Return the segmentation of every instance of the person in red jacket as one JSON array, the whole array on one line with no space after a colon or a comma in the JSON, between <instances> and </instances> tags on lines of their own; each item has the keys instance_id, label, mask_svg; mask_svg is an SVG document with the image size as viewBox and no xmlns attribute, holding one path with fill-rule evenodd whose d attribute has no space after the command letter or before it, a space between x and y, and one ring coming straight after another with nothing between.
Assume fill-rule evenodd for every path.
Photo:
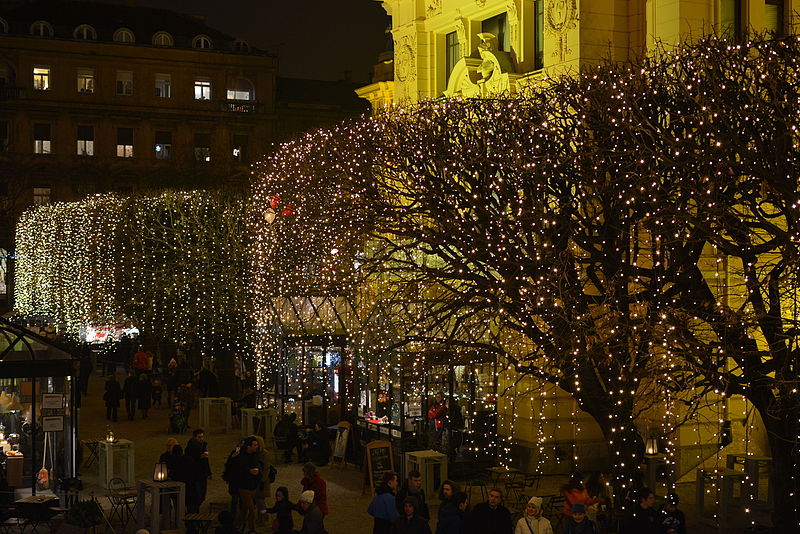
<instances>
[{"instance_id":1,"label":"person in red jacket","mask_svg":"<svg viewBox=\"0 0 800 534\"><path fill-rule=\"evenodd\" d=\"M148 368L149 360L147 352L140 346L138 351L134 354L133 361L133 366L137 377L143 373L147 372Z\"/></svg>"},{"instance_id":2,"label":"person in red jacket","mask_svg":"<svg viewBox=\"0 0 800 534\"><path fill-rule=\"evenodd\" d=\"M586 489L583 484L583 477L581 473L574 473L567 484L560 489L565 498L563 514L568 517L572 517L572 505L578 503L583 504L585 509L599 501L598 499L590 497Z\"/></svg>"},{"instance_id":3,"label":"person in red jacket","mask_svg":"<svg viewBox=\"0 0 800 534\"><path fill-rule=\"evenodd\" d=\"M302 467L304 476L301 482L302 487L304 491L310 490L314 492L314 496L313 503L322 511L323 517L328 515L327 491L326 482L319 474L315 465L309 462Z\"/></svg>"}]
</instances>

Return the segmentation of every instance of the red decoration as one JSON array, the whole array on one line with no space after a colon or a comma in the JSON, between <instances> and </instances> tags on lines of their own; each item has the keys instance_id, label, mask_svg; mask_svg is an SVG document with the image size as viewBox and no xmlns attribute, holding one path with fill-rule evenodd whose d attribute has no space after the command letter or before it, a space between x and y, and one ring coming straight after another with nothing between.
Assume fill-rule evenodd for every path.
<instances>
[{"instance_id":1,"label":"red decoration","mask_svg":"<svg viewBox=\"0 0 800 534\"><path fill-rule=\"evenodd\" d=\"M295 204L293 203L289 203L284 206L284 207L281 213L282 216L285 217L291 216L293 213L295 208Z\"/></svg>"},{"instance_id":2,"label":"red decoration","mask_svg":"<svg viewBox=\"0 0 800 534\"><path fill-rule=\"evenodd\" d=\"M274 210L275 208L276 210L279 205L280 200L280 196L279 194L275 194L270 197L270 207Z\"/></svg>"}]
</instances>

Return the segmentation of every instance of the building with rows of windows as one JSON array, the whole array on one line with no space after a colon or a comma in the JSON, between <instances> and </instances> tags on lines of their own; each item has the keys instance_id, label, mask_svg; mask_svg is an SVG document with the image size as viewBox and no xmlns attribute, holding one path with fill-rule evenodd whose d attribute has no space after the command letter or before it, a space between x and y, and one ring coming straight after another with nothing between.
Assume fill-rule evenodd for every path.
<instances>
[{"instance_id":1,"label":"building with rows of windows","mask_svg":"<svg viewBox=\"0 0 800 534\"><path fill-rule=\"evenodd\" d=\"M475 96L510 93L547 75L573 70L609 57L622 60L641 54L656 43L677 43L708 32L737 35L748 29L782 34L791 26L793 14L800 9L799 0L407 0L383 0L382 4L391 17L394 46L393 75L385 75L391 58L382 58L371 84L357 91L377 109L392 104L442 96Z\"/></svg>"},{"instance_id":2,"label":"building with rows of windows","mask_svg":"<svg viewBox=\"0 0 800 534\"><path fill-rule=\"evenodd\" d=\"M13 223L19 211L33 204L72 199L95 192L116 191L127 193L166 187L240 187L247 183L249 161L267 151L273 141L276 58L211 28L197 18L168 11L76 1L51 1L18 2L0 8L0 194L6 199L0 246L8 248L13 237Z\"/></svg>"}]
</instances>

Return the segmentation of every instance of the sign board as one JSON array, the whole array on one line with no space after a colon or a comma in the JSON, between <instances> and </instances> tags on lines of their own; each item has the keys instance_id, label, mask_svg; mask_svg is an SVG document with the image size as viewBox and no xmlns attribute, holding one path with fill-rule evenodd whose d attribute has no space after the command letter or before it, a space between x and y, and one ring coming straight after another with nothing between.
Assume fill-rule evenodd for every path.
<instances>
[{"instance_id":1,"label":"sign board","mask_svg":"<svg viewBox=\"0 0 800 534\"><path fill-rule=\"evenodd\" d=\"M45 432L60 432L64 430L64 420L63 416L43 416L42 419L42 430Z\"/></svg>"},{"instance_id":2,"label":"sign board","mask_svg":"<svg viewBox=\"0 0 800 534\"><path fill-rule=\"evenodd\" d=\"M42 394L42 403L41 407L45 409L62 409L64 406L64 396L61 394Z\"/></svg>"},{"instance_id":3,"label":"sign board","mask_svg":"<svg viewBox=\"0 0 800 534\"><path fill-rule=\"evenodd\" d=\"M334 461L341 461L343 464L345 461L351 425L346 421L340 421L337 426L337 431L333 455Z\"/></svg>"},{"instance_id":4,"label":"sign board","mask_svg":"<svg viewBox=\"0 0 800 534\"><path fill-rule=\"evenodd\" d=\"M368 443L365 447L365 456L366 460L364 464L366 468L365 475L365 486L369 486L373 494L375 493L376 485L380 483L385 472L390 471L394 471L394 466L392 452L391 443L387 441L375 441Z\"/></svg>"}]
</instances>

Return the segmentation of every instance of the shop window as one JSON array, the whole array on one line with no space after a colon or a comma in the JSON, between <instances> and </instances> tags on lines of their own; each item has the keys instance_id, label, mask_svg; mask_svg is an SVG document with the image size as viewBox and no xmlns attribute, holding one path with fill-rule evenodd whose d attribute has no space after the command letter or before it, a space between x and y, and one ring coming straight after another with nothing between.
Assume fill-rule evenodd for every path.
<instances>
[{"instance_id":1,"label":"shop window","mask_svg":"<svg viewBox=\"0 0 800 534\"><path fill-rule=\"evenodd\" d=\"M51 200L51 187L47 186L42 186L38 187L33 187L33 204L36 206L40 206L49 204Z\"/></svg>"},{"instance_id":2,"label":"shop window","mask_svg":"<svg viewBox=\"0 0 800 534\"><path fill-rule=\"evenodd\" d=\"M244 135L233 135L233 141L232 154L234 161L242 163L246 163L248 160L248 136Z\"/></svg>"},{"instance_id":3,"label":"shop window","mask_svg":"<svg viewBox=\"0 0 800 534\"><path fill-rule=\"evenodd\" d=\"M0 152L7 152L9 147L9 123L6 121L0 121Z\"/></svg>"},{"instance_id":4,"label":"shop window","mask_svg":"<svg viewBox=\"0 0 800 534\"><path fill-rule=\"evenodd\" d=\"M195 99L200 100L211 100L211 81L207 79L196 79L194 83L194 87Z\"/></svg>"},{"instance_id":5,"label":"shop window","mask_svg":"<svg viewBox=\"0 0 800 534\"><path fill-rule=\"evenodd\" d=\"M534 70L541 70L544 66L544 0L534 0Z\"/></svg>"},{"instance_id":6,"label":"shop window","mask_svg":"<svg viewBox=\"0 0 800 534\"><path fill-rule=\"evenodd\" d=\"M172 133L168 131L155 131L155 158L158 160L167 160L171 159L171 155Z\"/></svg>"},{"instance_id":7,"label":"shop window","mask_svg":"<svg viewBox=\"0 0 800 534\"><path fill-rule=\"evenodd\" d=\"M95 74L94 69L86 68L79 68L77 72L77 89L79 93L94 93Z\"/></svg>"},{"instance_id":8,"label":"shop window","mask_svg":"<svg viewBox=\"0 0 800 534\"><path fill-rule=\"evenodd\" d=\"M79 125L77 129L77 155L82 156L94 156L94 127L92 126Z\"/></svg>"},{"instance_id":9,"label":"shop window","mask_svg":"<svg viewBox=\"0 0 800 534\"><path fill-rule=\"evenodd\" d=\"M507 17L506 12L482 21L482 33L491 33L497 38L498 50L503 51L510 51L510 37L507 30Z\"/></svg>"},{"instance_id":10,"label":"shop window","mask_svg":"<svg viewBox=\"0 0 800 534\"><path fill-rule=\"evenodd\" d=\"M87 24L83 24L77 27L76 27L73 33L73 38L81 40L96 40L96 33L95 29L91 26Z\"/></svg>"},{"instance_id":11,"label":"shop window","mask_svg":"<svg viewBox=\"0 0 800 534\"><path fill-rule=\"evenodd\" d=\"M174 41L171 35L167 32L163 31L160 31L153 35L152 44L157 46L161 46L170 47L174 45Z\"/></svg>"},{"instance_id":12,"label":"shop window","mask_svg":"<svg viewBox=\"0 0 800 534\"><path fill-rule=\"evenodd\" d=\"M50 90L50 82L51 70L50 66L44 66L40 65L38 66L34 66L33 71L33 85L35 90L45 91Z\"/></svg>"},{"instance_id":13,"label":"shop window","mask_svg":"<svg viewBox=\"0 0 800 534\"><path fill-rule=\"evenodd\" d=\"M237 78L231 82L227 90L227 100L254 100L255 98L254 89L252 83L248 80L244 78Z\"/></svg>"},{"instance_id":14,"label":"shop window","mask_svg":"<svg viewBox=\"0 0 800 534\"><path fill-rule=\"evenodd\" d=\"M117 128L117 149L116 156L122 158L132 158L134 155L134 132L133 128Z\"/></svg>"},{"instance_id":15,"label":"shop window","mask_svg":"<svg viewBox=\"0 0 800 534\"><path fill-rule=\"evenodd\" d=\"M446 79L448 82L451 74L456 64L460 59L460 45L456 31L446 34L445 38L446 60Z\"/></svg>"},{"instance_id":16,"label":"shop window","mask_svg":"<svg viewBox=\"0 0 800 534\"><path fill-rule=\"evenodd\" d=\"M51 153L51 125L40 123L38 124L34 124L34 153L44 155Z\"/></svg>"},{"instance_id":17,"label":"shop window","mask_svg":"<svg viewBox=\"0 0 800 534\"><path fill-rule=\"evenodd\" d=\"M783 21L784 9L783 0L765 0L764 11L764 18L765 32L774 37L778 37L783 36Z\"/></svg>"},{"instance_id":18,"label":"shop window","mask_svg":"<svg viewBox=\"0 0 800 534\"><path fill-rule=\"evenodd\" d=\"M121 28L116 30L113 36L113 41L120 43L131 44L135 43L135 36L131 29L125 28Z\"/></svg>"},{"instance_id":19,"label":"shop window","mask_svg":"<svg viewBox=\"0 0 800 534\"><path fill-rule=\"evenodd\" d=\"M129 71L117 71L116 92L117 95L125 96L129 96L133 95L133 72Z\"/></svg>"},{"instance_id":20,"label":"shop window","mask_svg":"<svg viewBox=\"0 0 800 534\"><path fill-rule=\"evenodd\" d=\"M50 23L46 21L36 21L31 25L30 30L30 34L37 37L53 37L54 33L53 29Z\"/></svg>"},{"instance_id":21,"label":"shop window","mask_svg":"<svg viewBox=\"0 0 800 534\"><path fill-rule=\"evenodd\" d=\"M208 36L204 35L199 35L194 38L192 43L192 47L196 49L212 49L212 41Z\"/></svg>"},{"instance_id":22,"label":"shop window","mask_svg":"<svg viewBox=\"0 0 800 534\"><path fill-rule=\"evenodd\" d=\"M155 74L155 96L162 98L171 98L171 74Z\"/></svg>"},{"instance_id":23,"label":"shop window","mask_svg":"<svg viewBox=\"0 0 800 534\"><path fill-rule=\"evenodd\" d=\"M202 162L211 162L211 136L207 133L196 133L194 136L194 146L195 160Z\"/></svg>"}]
</instances>

